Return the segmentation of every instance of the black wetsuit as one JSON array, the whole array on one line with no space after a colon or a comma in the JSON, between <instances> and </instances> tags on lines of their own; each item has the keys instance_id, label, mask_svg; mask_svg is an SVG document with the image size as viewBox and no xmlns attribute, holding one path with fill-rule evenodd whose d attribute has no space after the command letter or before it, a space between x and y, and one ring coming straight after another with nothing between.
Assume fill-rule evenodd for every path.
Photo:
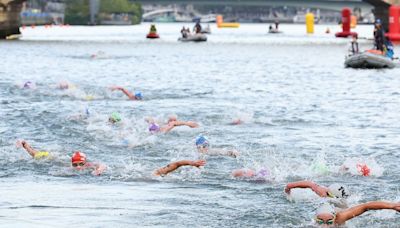
<instances>
[{"instance_id":1,"label":"black wetsuit","mask_svg":"<svg viewBox=\"0 0 400 228\"><path fill-rule=\"evenodd\" d=\"M384 51L384 45L386 41L385 40L385 35L384 31L382 27L377 27L376 25L374 32L374 34L375 46L377 50Z\"/></svg>"}]
</instances>

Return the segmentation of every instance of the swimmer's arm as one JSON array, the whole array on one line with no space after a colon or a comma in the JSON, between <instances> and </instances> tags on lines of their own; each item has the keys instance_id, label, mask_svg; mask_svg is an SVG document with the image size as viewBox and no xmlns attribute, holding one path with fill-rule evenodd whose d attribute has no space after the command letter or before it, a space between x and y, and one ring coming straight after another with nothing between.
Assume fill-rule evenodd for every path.
<instances>
[{"instance_id":1,"label":"swimmer's arm","mask_svg":"<svg viewBox=\"0 0 400 228\"><path fill-rule=\"evenodd\" d=\"M161 132L166 133L167 133L172 130L175 126L173 123L171 123L167 124L167 125L160 128Z\"/></svg>"},{"instance_id":2,"label":"swimmer's arm","mask_svg":"<svg viewBox=\"0 0 400 228\"><path fill-rule=\"evenodd\" d=\"M370 202L358 205L342 211L338 212L336 216L335 222L340 225L344 224L346 221L358 216L362 214L367 211L372 210L391 209L400 212L400 203L394 203L378 201L373 201L371 202Z\"/></svg>"},{"instance_id":3,"label":"swimmer's arm","mask_svg":"<svg viewBox=\"0 0 400 228\"><path fill-rule=\"evenodd\" d=\"M294 188L309 188L317 194L322 197L326 197L327 195L327 189L318 185L315 183L311 181L300 181L296 182L288 183L285 189L286 194L290 194L290 190Z\"/></svg>"},{"instance_id":4,"label":"swimmer's arm","mask_svg":"<svg viewBox=\"0 0 400 228\"><path fill-rule=\"evenodd\" d=\"M196 122L190 121L172 121L170 122L174 124L174 126L187 126L193 128L195 128L199 126Z\"/></svg>"},{"instance_id":5,"label":"swimmer's arm","mask_svg":"<svg viewBox=\"0 0 400 228\"><path fill-rule=\"evenodd\" d=\"M25 141L21 141L20 143L25 150L33 157L35 156L35 155L38 151L34 149Z\"/></svg>"},{"instance_id":6,"label":"swimmer's arm","mask_svg":"<svg viewBox=\"0 0 400 228\"><path fill-rule=\"evenodd\" d=\"M107 168L108 167L103 164L96 163L93 165L94 171L93 169L92 175L98 176L102 174Z\"/></svg>"},{"instance_id":7,"label":"swimmer's arm","mask_svg":"<svg viewBox=\"0 0 400 228\"><path fill-rule=\"evenodd\" d=\"M182 161L173 162L162 168L157 169L154 173L154 175L161 176L167 175L169 173L174 171L180 167L183 166L191 166L198 167L203 166L207 163L206 162L205 160L198 160L194 161L190 160L180 160Z\"/></svg>"},{"instance_id":8,"label":"swimmer's arm","mask_svg":"<svg viewBox=\"0 0 400 228\"><path fill-rule=\"evenodd\" d=\"M210 149L206 154L213 156L220 156L218 155L226 156L230 156L235 158L239 156L239 152L236 150L232 150L216 149Z\"/></svg>"},{"instance_id":9,"label":"swimmer's arm","mask_svg":"<svg viewBox=\"0 0 400 228\"><path fill-rule=\"evenodd\" d=\"M123 92L130 100L136 100L136 97L130 92L126 89L122 87L118 86L115 86L111 87L111 89L112 91L117 90L119 90Z\"/></svg>"}]
</instances>

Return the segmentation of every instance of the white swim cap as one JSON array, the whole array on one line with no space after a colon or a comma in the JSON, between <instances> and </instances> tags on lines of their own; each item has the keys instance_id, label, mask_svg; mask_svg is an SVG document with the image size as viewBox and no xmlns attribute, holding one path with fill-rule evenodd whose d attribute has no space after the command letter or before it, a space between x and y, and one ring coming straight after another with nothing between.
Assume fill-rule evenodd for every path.
<instances>
[{"instance_id":1,"label":"white swim cap","mask_svg":"<svg viewBox=\"0 0 400 228\"><path fill-rule=\"evenodd\" d=\"M343 185L337 184L338 183L334 184L333 184L328 187L328 192L329 196L337 198L347 198L350 194L347 187Z\"/></svg>"},{"instance_id":2,"label":"white swim cap","mask_svg":"<svg viewBox=\"0 0 400 228\"><path fill-rule=\"evenodd\" d=\"M331 214L335 216L336 215L336 211L335 211L334 207L333 207L329 204L326 203L324 204L318 208L316 212L316 216L320 215L321 214Z\"/></svg>"}]
</instances>

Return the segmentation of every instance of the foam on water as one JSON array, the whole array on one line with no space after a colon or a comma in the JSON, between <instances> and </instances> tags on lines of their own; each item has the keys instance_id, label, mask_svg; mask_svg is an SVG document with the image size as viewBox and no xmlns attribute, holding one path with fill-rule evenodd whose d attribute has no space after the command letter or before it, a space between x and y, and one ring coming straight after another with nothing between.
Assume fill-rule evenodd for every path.
<instances>
[{"instance_id":1,"label":"foam on water","mask_svg":"<svg viewBox=\"0 0 400 228\"><path fill-rule=\"evenodd\" d=\"M9 226L53 226L61 224L68 226L82 225L81 221L90 221L91 226L177 226L216 226L243 227L267 226L274 227L298 227L312 225L315 209L323 200L310 191L294 191L294 201L289 203L283 192L285 183L308 179L325 186L335 183L345 183L351 191L350 205L378 199L398 200L400 173L398 162L400 158L398 140L400 126L398 119L400 70L362 70L344 69L343 64L349 39L337 39L330 35L322 34L327 26L317 24L315 36L306 36L304 25L281 25L284 35L269 36L265 25L244 24L237 30L218 29L212 25L208 42L203 44L184 44L176 41L182 24L160 24L158 28L162 39L154 42L144 38L150 24L146 23L138 26L94 27L79 26L25 29L22 40L0 42L0 52L4 66L0 71L0 194L8 196L0 204L0 213ZM164 178L152 176L153 171L174 161L200 158L193 140L200 134L207 135L213 148L237 149L241 154L237 158L222 156L205 156L207 163L204 168L182 167ZM86 153L90 161L104 163L108 168L102 177L72 171L70 167L71 155L76 149ZM161 126L172 113L180 119L194 121L200 124L200 128L177 127L167 134L150 134L145 117L153 117ZM380 211L376 216L360 216L349 223L350 227L381 227L399 223L399 216L380 218ZM35 148L51 152L56 159L50 161L33 161L24 150L15 148L16 139L25 139ZM269 170L271 179L265 181L232 178L232 170L241 168L257 170L264 168ZM116 85L143 92L144 101L130 101L123 93L109 90ZM366 163L371 169L371 177L360 176L355 169L357 162ZM372 37L372 26L358 26L357 31L364 37ZM107 121L112 112L120 112L122 123L112 125ZM60 82L72 83L76 87L65 90L56 89ZM20 89L25 81L35 81L36 89ZM372 47L370 40L360 40L361 49ZM349 172L343 173L338 170L344 164L349 164ZM242 119L243 124L231 125L231 120ZM339 26L332 26L331 31L338 30Z\"/></svg>"}]
</instances>

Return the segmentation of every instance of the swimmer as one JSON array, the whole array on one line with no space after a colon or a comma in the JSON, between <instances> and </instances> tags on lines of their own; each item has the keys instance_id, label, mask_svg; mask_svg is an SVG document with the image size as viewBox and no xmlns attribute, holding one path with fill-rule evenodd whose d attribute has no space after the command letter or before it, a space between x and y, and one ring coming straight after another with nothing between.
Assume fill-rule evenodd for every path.
<instances>
[{"instance_id":1,"label":"swimmer","mask_svg":"<svg viewBox=\"0 0 400 228\"><path fill-rule=\"evenodd\" d=\"M141 100L143 99L142 94L141 92L135 92L135 94L133 94L126 89L122 87L118 86L115 86L111 87L111 89L112 91L119 90L123 92L130 100Z\"/></svg>"},{"instance_id":2,"label":"swimmer","mask_svg":"<svg viewBox=\"0 0 400 228\"><path fill-rule=\"evenodd\" d=\"M36 84L35 83L31 81L28 81L26 82L22 85L23 90L24 89L35 89L36 88Z\"/></svg>"},{"instance_id":3,"label":"swimmer","mask_svg":"<svg viewBox=\"0 0 400 228\"><path fill-rule=\"evenodd\" d=\"M120 122L122 120L121 115L117 112L113 112L109 118L109 122L113 124Z\"/></svg>"},{"instance_id":4,"label":"swimmer","mask_svg":"<svg viewBox=\"0 0 400 228\"><path fill-rule=\"evenodd\" d=\"M257 171L253 169L245 168L241 168L243 169L237 169L232 171L232 176L236 178L247 178L266 179L270 179L270 173L269 169L265 168L261 168L258 170Z\"/></svg>"},{"instance_id":5,"label":"swimmer","mask_svg":"<svg viewBox=\"0 0 400 228\"><path fill-rule=\"evenodd\" d=\"M71 164L73 169L79 171L86 170L88 169L93 170L91 174L97 176L102 174L107 168L104 164L89 162L87 162L86 155L83 153L79 151L75 151L71 158Z\"/></svg>"},{"instance_id":6,"label":"swimmer","mask_svg":"<svg viewBox=\"0 0 400 228\"><path fill-rule=\"evenodd\" d=\"M336 184L331 184L329 187L321 186L311 181L297 181L299 182L295 182L289 183L287 184L284 190L286 194L290 195L291 189L296 188L308 188L315 192L318 196L322 197L326 197L334 199L334 200L330 202L336 205L335 206L342 208L347 208L347 203L345 199L350 196L350 192L349 192L347 187L346 186L335 183Z\"/></svg>"},{"instance_id":7,"label":"swimmer","mask_svg":"<svg viewBox=\"0 0 400 228\"><path fill-rule=\"evenodd\" d=\"M170 115L168 118L167 124L163 126L160 127L151 117L146 119L147 122L150 123L149 130L152 133L156 133L160 132L162 133L166 133L170 131L174 128L180 126L187 126L191 128L196 128L200 126L195 122L191 121L183 121L177 120L177 116L175 115Z\"/></svg>"},{"instance_id":8,"label":"swimmer","mask_svg":"<svg viewBox=\"0 0 400 228\"><path fill-rule=\"evenodd\" d=\"M213 156L230 156L235 158L239 156L239 152L236 150L228 150L221 148L210 148L210 145L208 139L204 136L200 135L196 138L195 142L198 152L202 154L205 154Z\"/></svg>"},{"instance_id":9,"label":"swimmer","mask_svg":"<svg viewBox=\"0 0 400 228\"><path fill-rule=\"evenodd\" d=\"M347 209L336 212L334 208L331 205L327 204L322 205L316 212L315 220L317 224L326 227L334 227L344 225L346 221L358 216L369 210L375 210L388 209L395 210L400 212L400 203L395 203L379 201L372 201L354 206Z\"/></svg>"},{"instance_id":10,"label":"swimmer","mask_svg":"<svg viewBox=\"0 0 400 228\"><path fill-rule=\"evenodd\" d=\"M369 166L365 163L361 162L355 163L356 173L363 176L370 176L371 174L371 170ZM353 174L354 174L353 171L352 173L349 166L353 164L344 164L340 167L340 171L344 173L349 172Z\"/></svg>"},{"instance_id":11,"label":"swimmer","mask_svg":"<svg viewBox=\"0 0 400 228\"><path fill-rule=\"evenodd\" d=\"M45 151L39 151L34 149L24 140L20 141L17 141L16 143L17 147L23 147L28 153L30 155L35 159L42 159L49 158L49 152Z\"/></svg>"},{"instance_id":12,"label":"swimmer","mask_svg":"<svg viewBox=\"0 0 400 228\"><path fill-rule=\"evenodd\" d=\"M158 169L154 171L154 175L158 176L162 176L162 177L168 174L169 173L174 171L182 166L191 166L199 168L200 166L204 166L206 163L206 161L204 160L194 160L196 161L190 160L183 160L179 161L171 163L164 167Z\"/></svg>"},{"instance_id":13,"label":"swimmer","mask_svg":"<svg viewBox=\"0 0 400 228\"><path fill-rule=\"evenodd\" d=\"M77 87L71 83L70 83L66 81L63 81L59 82L59 83L57 87L58 89L63 90L74 89Z\"/></svg>"},{"instance_id":14,"label":"swimmer","mask_svg":"<svg viewBox=\"0 0 400 228\"><path fill-rule=\"evenodd\" d=\"M239 118L235 118L237 119L233 119L230 124L233 125L239 125L245 123Z\"/></svg>"}]
</instances>

